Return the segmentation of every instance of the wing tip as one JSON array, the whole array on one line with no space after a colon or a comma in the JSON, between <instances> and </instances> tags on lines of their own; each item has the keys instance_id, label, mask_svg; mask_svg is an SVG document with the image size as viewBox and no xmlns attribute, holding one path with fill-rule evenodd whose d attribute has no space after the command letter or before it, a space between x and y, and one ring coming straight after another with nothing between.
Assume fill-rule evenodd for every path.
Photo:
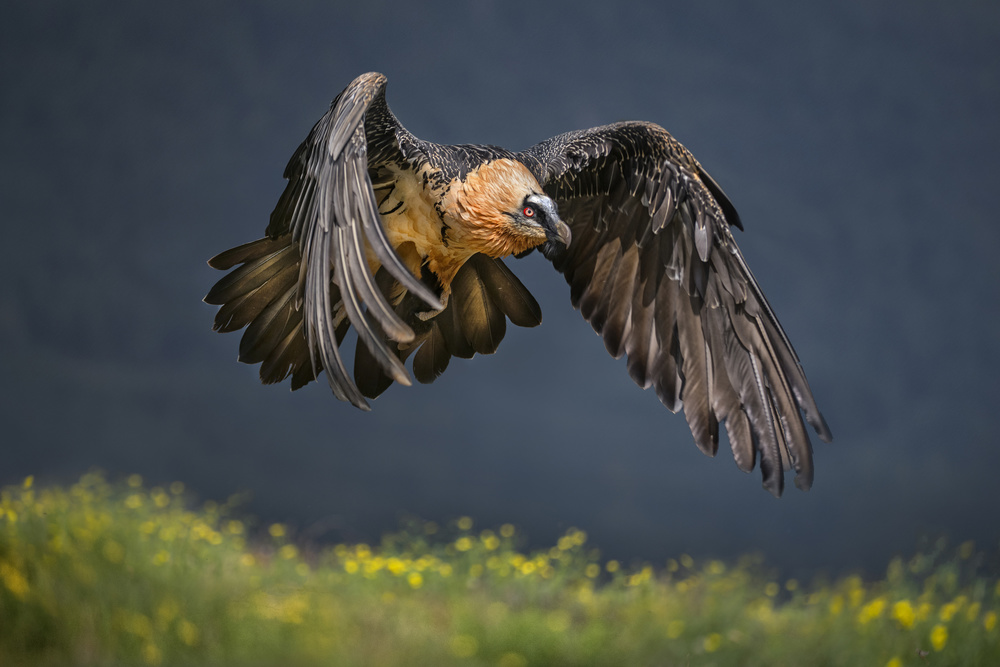
<instances>
[{"instance_id":1,"label":"wing tip","mask_svg":"<svg viewBox=\"0 0 1000 667\"><path fill-rule=\"evenodd\" d=\"M815 416L809 420L810 424L814 429L821 440L828 443L832 441L833 438L832 433L822 413L817 411Z\"/></svg>"}]
</instances>

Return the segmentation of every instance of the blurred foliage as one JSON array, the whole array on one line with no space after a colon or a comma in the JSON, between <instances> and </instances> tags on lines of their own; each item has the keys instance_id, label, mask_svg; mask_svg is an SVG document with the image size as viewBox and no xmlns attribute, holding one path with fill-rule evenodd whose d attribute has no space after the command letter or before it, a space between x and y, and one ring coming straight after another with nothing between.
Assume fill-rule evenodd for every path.
<instances>
[{"instance_id":1,"label":"blurred foliage","mask_svg":"<svg viewBox=\"0 0 1000 667\"><path fill-rule=\"evenodd\" d=\"M181 483L147 489L137 475L116 486L91 473L70 488L35 488L31 478L0 493L0 665L497 665L803 665L974 665L1000 662L1000 583L979 573L981 557L970 542L950 551L942 542L907 561L894 559L882 581L866 582L857 576L809 584L771 577L753 557L732 565L715 560L700 564L684 554L661 568L601 561L581 530L571 529L550 549L522 554L513 525L478 531L467 516L446 527L417 522L375 546L342 544L326 548L296 541L293 529L280 523L251 530L230 502L193 509Z\"/></svg>"}]
</instances>

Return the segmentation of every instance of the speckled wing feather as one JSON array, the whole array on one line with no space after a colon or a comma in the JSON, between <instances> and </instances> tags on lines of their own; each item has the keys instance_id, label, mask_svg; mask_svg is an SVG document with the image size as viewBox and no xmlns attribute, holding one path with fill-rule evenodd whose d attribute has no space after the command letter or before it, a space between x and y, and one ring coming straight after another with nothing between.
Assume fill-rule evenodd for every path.
<instances>
[{"instance_id":1,"label":"speckled wing feather","mask_svg":"<svg viewBox=\"0 0 1000 667\"><path fill-rule=\"evenodd\" d=\"M558 205L561 218L571 227L573 239L567 249L546 246L543 250L570 284L572 302L603 338L608 351L616 358L626 355L629 374L642 388L654 387L661 401L674 412L682 407L698 447L711 456L717 451L719 424L725 423L737 466L750 472L759 454L764 486L776 496L783 492L783 469L795 468L797 486L808 489L813 479L812 450L800 411L824 441L832 436L816 405L797 356L734 241L729 226L742 227L735 210L723 192L686 149L658 125L630 121L561 135L518 154Z\"/></svg>"},{"instance_id":2,"label":"speckled wing feather","mask_svg":"<svg viewBox=\"0 0 1000 667\"><path fill-rule=\"evenodd\" d=\"M404 288L435 310L442 307L434 291L411 274L388 242L368 171L392 160L398 163L413 157L416 140L399 125L384 102L385 76L372 73L358 77L337 97L294 154L284 172L289 182L272 215L265 239L228 251L209 261L212 266L225 269L243 263L211 290L205 301L223 305L215 327L226 332L250 324L241 343L241 361L262 362L261 377L266 382L277 381L293 373L293 388L311 380L322 369L336 397L368 410L368 403L348 375L338 348L349 323L358 332L358 338L382 370L395 381L410 385L409 375L395 350L390 348L386 339L402 344L414 339L413 329L399 317L375 282L366 258L366 247L371 248L383 268ZM308 367L301 354L303 343L308 351ZM297 275L286 269L299 260Z\"/></svg>"}]
</instances>

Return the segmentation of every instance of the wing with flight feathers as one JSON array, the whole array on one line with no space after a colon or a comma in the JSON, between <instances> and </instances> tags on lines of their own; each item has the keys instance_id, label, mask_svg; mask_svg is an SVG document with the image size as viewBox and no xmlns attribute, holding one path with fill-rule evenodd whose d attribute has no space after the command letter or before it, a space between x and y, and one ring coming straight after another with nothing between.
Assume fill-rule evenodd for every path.
<instances>
[{"instance_id":1,"label":"wing with flight feathers","mask_svg":"<svg viewBox=\"0 0 1000 667\"><path fill-rule=\"evenodd\" d=\"M338 347L350 323L367 350L394 381L410 385L409 374L386 338L401 344L414 340L414 330L397 315L378 285L366 261L366 244L392 278L431 308L441 309L437 295L405 267L386 237L369 174L381 162L406 160L398 139L410 137L384 105L385 76L372 73L356 78L336 99L296 151L285 169L287 186L271 216L266 238L223 253L209 261L220 270L243 264L216 285L205 300L223 306L215 327L226 332L250 324L241 344L241 361L262 362L262 377L269 366L279 379L293 372L293 385L310 381L322 368L335 395L365 410L370 408L347 372ZM301 359L303 342L308 350L310 366L296 365L294 359ZM287 270L282 280L272 280L278 264ZM290 234L293 243L280 240Z\"/></svg>"},{"instance_id":2,"label":"wing with flight feathers","mask_svg":"<svg viewBox=\"0 0 1000 667\"><path fill-rule=\"evenodd\" d=\"M625 355L632 380L645 389L653 385L661 401L674 412L682 408L698 446L710 456L718 450L719 424L724 421L737 465L750 472L759 456L764 486L776 496L783 491L783 469L796 469L796 486L809 488L813 475L811 444L799 410L824 441L831 438L794 350L747 265L729 229L742 226L733 205L691 154L666 131L652 123L626 122L560 135L535 146L518 155L558 204L560 216L571 227L573 240L567 248L545 247L545 253L570 284L572 302L600 335L615 359Z\"/></svg>"}]
</instances>

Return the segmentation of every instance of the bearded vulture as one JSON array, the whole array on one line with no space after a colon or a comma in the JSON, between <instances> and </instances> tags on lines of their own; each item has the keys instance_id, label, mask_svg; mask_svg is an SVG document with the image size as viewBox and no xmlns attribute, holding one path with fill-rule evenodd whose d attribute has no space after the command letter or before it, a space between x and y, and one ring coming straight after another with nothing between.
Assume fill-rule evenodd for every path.
<instances>
[{"instance_id":1,"label":"bearded vulture","mask_svg":"<svg viewBox=\"0 0 1000 667\"><path fill-rule=\"evenodd\" d=\"M764 487L777 497L783 491L783 469L795 468L797 487L807 490L813 479L812 450L801 414L824 442L832 435L817 407L797 356L736 244L729 227L743 228L734 206L696 159L664 129L649 122L622 122L556 136L518 153L491 145L441 145L419 140L401 125L386 104L384 75L370 72L355 79L336 98L293 155L283 174L288 183L271 216L264 238L227 250L208 260L213 268L231 271L210 290L204 301L220 306L213 327L223 333L247 327L239 345L239 361L260 365L261 381L274 384L290 376L295 390L324 373L335 396L363 409L394 382L412 384L405 362L412 355L412 374L419 382L429 383L445 371L451 358L494 353L505 334L506 320L524 328L541 324L540 305L502 260L539 249L569 283L571 302L602 338L612 357L626 356L629 375L642 388L654 387L661 402L674 413L682 408L698 448L711 456L717 452L720 423L724 423L738 468L750 472L759 456ZM350 328L356 332L352 379L340 347Z\"/></svg>"}]
</instances>

